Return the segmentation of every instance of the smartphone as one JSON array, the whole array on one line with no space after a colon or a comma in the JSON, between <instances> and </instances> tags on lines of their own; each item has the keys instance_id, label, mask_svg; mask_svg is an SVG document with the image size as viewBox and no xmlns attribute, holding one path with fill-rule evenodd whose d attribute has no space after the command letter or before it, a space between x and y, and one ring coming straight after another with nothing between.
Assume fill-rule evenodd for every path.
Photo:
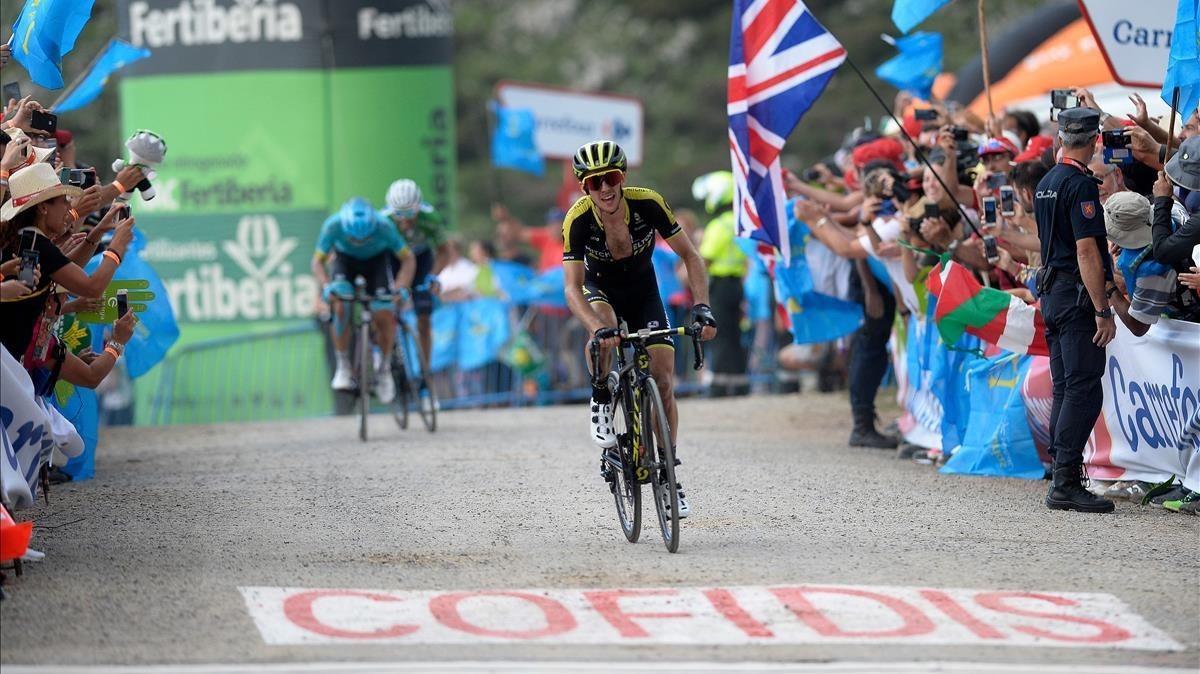
<instances>
[{"instance_id":1,"label":"smartphone","mask_svg":"<svg viewBox=\"0 0 1200 674\"><path fill-rule=\"evenodd\" d=\"M924 217L927 219L940 217L940 208L937 204L931 203L926 203L924 206Z\"/></svg>"},{"instance_id":2,"label":"smartphone","mask_svg":"<svg viewBox=\"0 0 1200 674\"><path fill-rule=\"evenodd\" d=\"M914 111L915 120L924 122L929 121L936 121L939 116L937 110L933 108L919 108Z\"/></svg>"},{"instance_id":3,"label":"smartphone","mask_svg":"<svg viewBox=\"0 0 1200 674\"><path fill-rule=\"evenodd\" d=\"M994 265L999 262L999 255L997 242L995 237L991 235L985 235L983 238L985 254L986 258L989 263Z\"/></svg>"},{"instance_id":4,"label":"smartphone","mask_svg":"<svg viewBox=\"0 0 1200 674\"><path fill-rule=\"evenodd\" d=\"M31 117L30 126L34 129L41 130L53 135L57 130L57 115L33 109Z\"/></svg>"},{"instance_id":5,"label":"smartphone","mask_svg":"<svg viewBox=\"0 0 1200 674\"><path fill-rule=\"evenodd\" d=\"M986 179L986 186L990 189L994 190L1006 184L1007 182L1007 175L1004 173L989 173Z\"/></svg>"},{"instance_id":6,"label":"smartphone","mask_svg":"<svg viewBox=\"0 0 1200 674\"><path fill-rule=\"evenodd\" d=\"M1102 143L1103 147L1114 149L1124 149L1128 147L1130 138L1126 136L1123 130L1105 130L1101 132Z\"/></svg>"},{"instance_id":7,"label":"smartphone","mask_svg":"<svg viewBox=\"0 0 1200 674\"><path fill-rule=\"evenodd\" d=\"M984 223L987 225L994 225L998 222L997 211L997 200L993 197L986 197L982 199L982 203L984 214Z\"/></svg>"},{"instance_id":8,"label":"smartphone","mask_svg":"<svg viewBox=\"0 0 1200 674\"><path fill-rule=\"evenodd\" d=\"M6 106L10 100L21 101L21 92L19 83L14 81L14 82L4 83L2 89L2 100L0 100L0 106Z\"/></svg>"},{"instance_id":9,"label":"smartphone","mask_svg":"<svg viewBox=\"0 0 1200 674\"><path fill-rule=\"evenodd\" d=\"M1072 89L1054 89L1050 91L1051 97L1051 107L1058 110L1062 110L1079 106L1079 98L1074 95Z\"/></svg>"},{"instance_id":10,"label":"smartphone","mask_svg":"<svg viewBox=\"0 0 1200 674\"><path fill-rule=\"evenodd\" d=\"M60 184L74 186L86 189L96 183L96 175L94 169L76 169L62 168L59 173Z\"/></svg>"},{"instance_id":11,"label":"smartphone","mask_svg":"<svg viewBox=\"0 0 1200 674\"><path fill-rule=\"evenodd\" d=\"M21 266L18 275L18 279L28 287L35 288L35 271L39 263L40 255L39 251L35 249L26 249L21 251Z\"/></svg>"},{"instance_id":12,"label":"smartphone","mask_svg":"<svg viewBox=\"0 0 1200 674\"><path fill-rule=\"evenodd\" d=\"M1009 185L1001 185L999 189L1000 203L1000 214L1006 217L1011 217L1015 216L1015 192L1013 187Z\"/></svg>"},{"instance_id":13,"label":"smartphone","mask_svg":"<svg viewBox=\"0 0 1200 674\"><path fill-rule=\"evenodd\" d=\"M118 318L122 318L128 313L129 307L128 305L127 290L123 289L118 290L116 295L117 303Z\"/></svg>"}]
</instances>

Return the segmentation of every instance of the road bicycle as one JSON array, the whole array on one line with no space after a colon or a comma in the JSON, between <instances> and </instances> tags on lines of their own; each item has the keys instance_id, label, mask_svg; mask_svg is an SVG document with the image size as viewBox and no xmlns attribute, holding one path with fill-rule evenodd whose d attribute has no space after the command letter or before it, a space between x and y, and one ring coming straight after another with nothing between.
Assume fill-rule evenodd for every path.
<instances>
[{"instance_id":1,"label":"road bicycle","mask_svg":"<svg viewBox=\"0 0 1200 674\"><path fill-rule=\"evenodd\" d=\"M432 433L436 431L438 404L435 388L429 378L429 355L422 349L415 330L411 327L403 312L397 309L395 313L398 326L396 344L393 350L392 374L395 380L397 403L393 410L393 415L400 429L407 429L410 406L415 405L427 430Z\"/></svg>"},{"instance_id":2,"label":"road bicycle","mask_svg":"<svg viewBox=\"0 0 1200 674\"><path fill-rule=\"evenodd\" d=\"M392 294L368 294L363 276L356 276L353 294L332 292L331 296L346 302L349 315L349 327L353 332L353 343L350 356L355 386L346 393L354 396L359 418L359 438L365 442L368 438L368 424L371 396L374 389L376 373L372 312L372 306L383 302L392 303L396 296ZM407 323L397 310L398 329L396 343L393 348L389 365L389 372L395 384L395 396L391 404L393 418L401 429L407 429L410 406L415 404L428 431L436 430L436 395L427 378L427 357L423 354ZM416 353L420 371L406 355L409 344Z\"/></svg>"},{"instance_id":3,"label":"road bicycle","mask_svg":"<svg viewBox=\"0 0 1200 674\"><path fill-rule=\"evenodd\" d=\"M617 446L604 452L601 469L613 495L621 529L629 542L637 542L641 529L642 485L648 482L651 486L662 537L668 552L675 553L679 545L678 493L674 468L676 464L671 441L671 431L656 381L650 372L650 360L646 345L647 340L664 336L687 336L692 339L695 370L703 368L703 353L699 338L701 326L694 326L655 330L644 329L632 334L622 330L612 369L603 375L593 374L594 384L606 386L612 394L614 427L617 437ZM594 337L589 344L593 373L600 373L599 341Z\"/></svg>"}]
</instances>

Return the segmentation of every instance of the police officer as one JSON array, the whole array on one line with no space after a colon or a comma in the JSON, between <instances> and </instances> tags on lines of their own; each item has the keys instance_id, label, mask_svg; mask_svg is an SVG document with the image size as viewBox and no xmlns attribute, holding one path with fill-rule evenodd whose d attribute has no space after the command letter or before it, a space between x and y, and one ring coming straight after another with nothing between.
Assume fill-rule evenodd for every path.
<instances>
[{"instance_id":1,"label":"police officer","mask_svg":"<svg viewBox=\"0 0 1200 674\"><path fill-rule=\"evenodd\" d=\"M1097 181L1089 169L1100 124L1100 111L1082 107L1061 111L1058 120L1063 159L1037 184L1034 207L1040 240L1043 268L1038 285L1050 354L1053 400L1050 422L1053 480L1044 503L1051 509L1112 513L1115 504L1090 492L1084 487L1083 449L1101 411L1103 396L1101 381L1105 368L1105 348L1115 335L1115 324L1109 298L1115 290Z\"/></svg>"}]
</instances>

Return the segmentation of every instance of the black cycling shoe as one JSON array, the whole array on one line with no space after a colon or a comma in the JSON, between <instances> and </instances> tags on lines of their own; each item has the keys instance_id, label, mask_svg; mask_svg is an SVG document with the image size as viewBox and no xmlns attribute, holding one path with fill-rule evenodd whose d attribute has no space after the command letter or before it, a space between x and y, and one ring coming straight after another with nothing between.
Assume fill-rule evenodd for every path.
<instances>
[{"instance_id":1,"label":"black cycling shoe","mask_svg":"<svg viewBox=\"0 0 1200 674\"><path fill-rule=\"evenodd\" d=\"M858 427L853 430L850 436L848 443L851 447L862 447L878 449L896 449L897 445L897 440L882 435L873 428L869 427Z\"/></svg>"}]
</instances>

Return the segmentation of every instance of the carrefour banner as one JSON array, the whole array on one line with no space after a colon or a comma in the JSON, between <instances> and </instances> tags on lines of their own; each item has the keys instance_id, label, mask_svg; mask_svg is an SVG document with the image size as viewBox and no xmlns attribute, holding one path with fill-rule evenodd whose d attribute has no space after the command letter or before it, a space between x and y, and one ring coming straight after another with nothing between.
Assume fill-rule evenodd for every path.
<instances>
[{"instance_id":1,"label":"carrefour banner","mask_svg":"<svg viewBox=\"0 0 1200 674\"><path fill-rule=\"evenodd\" d=\"M311 318L317 291L309 264L321 222L350 196L364 196L380 207L388 184L400 176L416 179L428 200L448 217L454 216L455 145L452 70L452 14L445 0L119 0L118 9L122 38L153 50L153 56L132 66L121 82L123 132L149 128L163 136L169 146L165 162L159 167L154 201L133 200L134 213L149 242L143 256L161 275L181 327L180 345L288 326ZM253 373L269 380L271 372Z\"/></svg>"}]
</instances>

